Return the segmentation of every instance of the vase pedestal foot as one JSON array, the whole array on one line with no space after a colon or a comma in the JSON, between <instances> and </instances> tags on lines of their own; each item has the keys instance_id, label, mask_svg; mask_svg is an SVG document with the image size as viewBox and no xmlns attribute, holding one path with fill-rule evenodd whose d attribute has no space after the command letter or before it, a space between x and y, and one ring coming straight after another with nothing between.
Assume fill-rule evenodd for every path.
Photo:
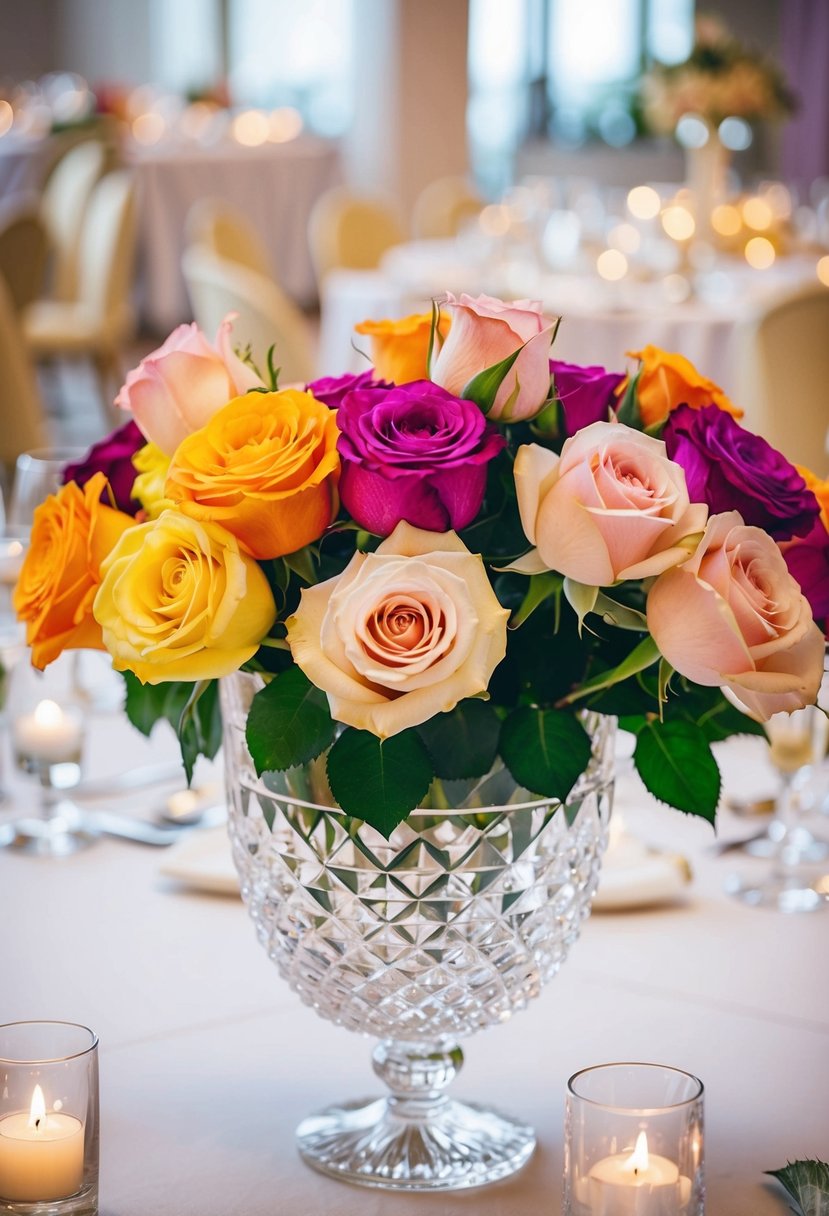
<instances>
[{"instance_id":1,"label":"vase pedestal foot","mask_svg":"<svg viewBox=\"0 0 829 1216\"><path fill-rule=\"evenodd\" d=\"M445 1099L438 1108L418 1119L396 1114L393 1099L382 1099L362 1101L329 1108L304 1120L297 1130L297 1145L304 1160L313 1168L335 1178L365 1186L408 1191L445 1191L480 1186L505 1178L525 1166L537 1143L532 1127L476 1105Z\"/></svg>"}]
</instances>

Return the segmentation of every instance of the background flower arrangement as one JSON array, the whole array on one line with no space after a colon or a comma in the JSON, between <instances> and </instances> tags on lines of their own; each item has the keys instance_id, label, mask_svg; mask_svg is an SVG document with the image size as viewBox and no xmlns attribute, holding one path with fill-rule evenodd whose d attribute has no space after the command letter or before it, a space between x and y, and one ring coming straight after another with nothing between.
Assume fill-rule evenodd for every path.
<instances>
[{"instance_id":1,"label":"background flower arrangement","mask_svg":"<svg viewBox=\"0 0 829 1216\"><path fill-rule=\"evenodd\" d=\"M731 115L749 121L778 120L792 115L796 103L779 68L771 61L739 43L719 20L702 14L696 21L694 46L688 59L680 64L667 65L658 63L643 77L641 93L642 112L648 128L658 134L672 134L680 118L686 114L697 114L714 127Z\"/></svg>"},{"instance_id":2,"label":"background flower arrangement","mask_svg":"<svg viewBox=\"0 0 829 1216\"><path fill-rule=\"evenodd\" d=\"M449 296L427 316L363 325L372 345L372 370L279 390L270 351L265 372L232 349L230 317L212 346L194 325L180 327L128 377L117 401L133 418L66 472L66 485L39 508L15 599L38 667L69 647L105 647L127 679L127 713L145 734L163 717L177 728L188 775L199 753L214 755L221 739L216 680L240 669L261 673L263 685L248 714L247 742L258 773L285 770L323 757L332 802L386 833L425 800L441 807L441 780L480 779L501 764L528 793L565 800L592 759L583 710L615 716L636 735L635 764L651 793L674 807L713 819L720 789L711 743L736 732L762 732L759 719L815 701L823 669L824 640L808 602L825 625L829 610L829 491L738 424L739 410L684 359L647 346L630 375L550 361L556 326L535 303Z\"/></svg>"}]
</instances>

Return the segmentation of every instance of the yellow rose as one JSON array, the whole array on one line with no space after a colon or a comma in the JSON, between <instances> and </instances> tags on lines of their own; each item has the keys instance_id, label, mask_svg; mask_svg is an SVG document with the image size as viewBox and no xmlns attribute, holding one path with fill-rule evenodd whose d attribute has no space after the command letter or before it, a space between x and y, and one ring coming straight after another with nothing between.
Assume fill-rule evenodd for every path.
<instances>
[{"instance_id":1,"label":"yellow rose","mask_svg":"<svg viewBox=\"0 0 829 1216\"><path fill-rule=\"evenodd\" d=\"M26 639L32 650L32 664L41 670L68 648L104 649L101 630L92 615L92 605L101 577L101 565L120 537L134 522L131 517L101 502L101 496L107 488L106 476L102 472L95 474L82 488L71 481L35 509L30 542L13 597L14 606L20 620L26 622Z\"/></svg>"},{"instance_id":2,"label":"yellow rose","mask_svg":"<svg viewBox=\"0 0 829 1216\"><path fill-rule=\"evenodd\" d=\"M132 497L140 502L147 519L155 519L166 509L174 506L173 501L165 496L165 486L171 458L154 443L148 443L133 454L132 463L137 473L132 489Z\"/></svg>"},{"instance_id":3,"label":"yellow rose","mask_svg":"<svg viewBox=\"0 0 829 1216\"><path fill-rule=\"evenodd\" d=\"M287 623L289 645L294 660L315 686L326 692L334 719L385 739L453 708L460 700L486 692L493 670L505 655L507 610L502 608L490 584L480 555L470 553L454 532L432 533L401 522L373 554L356 553L340 576L303 590L299 607Z\"/></svg>"},{"instance_id":4,"label":"yellow rose","mask_svg":"<svg viewBox=\"0 0 829 1216\"><path fill-rule=\"evenodd\" d=\"M335 413L307 392L290 389L272 393L251 392L230 402L210 419L206 426L183 441L174 454L165 490L185 514L197 520L218 522L234 534L246 550L261 561L291 553L318 539L335 518L338 508L337 484L340 471Z\"/></svg>"},{"instance_id":5,"label":"yellow rose","mask_svg":"<svg viewBox=\"0 0 829 1216\"><path fill-rule=\"evenodd\" d=\"M648 344L640 351L626 353L640 361L640 372L636 390L641 418L644 426L651 426L665 420L669 413L683 403L694 409L700 409L713 404L738 419L743 416L743 411L734 406L719 386L699 373L690 361L678 354L667 352ZM623 394L627 384L620 386L619 393Z\"/></svg>"},{"instance_id":6,"label":"yellow rose","mask_svg":"<svg viewBox=\"0 0 829 1216\"><path fill-rule=\"evenodd\" d=\"M131 670L143 683L217 678L233 672L253 656L276 618L276 609L267 579L257 563L241 551L235 538L219 525L195 521L170 509L154 521L137 525L126 531L102 568L103 580L94 601L94 615L117 670Z\"/></svg>"},{"instance_id":7,"label":"yellow rose","mask_svg":"<svg viewBox=\"0 0 829 1216\"><path fill-rule=\"evenodd\" d=\"M371 357L377 377L399 385L429 378L427 360L432 314L415 314L398 320L367 320L355 325L355 332L371 337ZM441 312L438 327L441 338L446 338L450 328L450 318Z\"/></svg>"}]
</instances>

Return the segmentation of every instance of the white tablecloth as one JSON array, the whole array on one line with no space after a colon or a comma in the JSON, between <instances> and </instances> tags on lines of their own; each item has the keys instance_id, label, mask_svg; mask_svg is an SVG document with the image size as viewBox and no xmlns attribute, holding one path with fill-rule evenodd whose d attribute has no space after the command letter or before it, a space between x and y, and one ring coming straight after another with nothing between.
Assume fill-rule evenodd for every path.
<instances>
[{"instance_id":1,"label":"white tablecloth","mask_svg":"<svg viewBox=\"0 0 829 1216\"><path fill-rule=\"evenodd\" d=\"M177 889L159 876L159 851L109 840L61 862L0 853L0 888L5 915L0 945L0 1021L61 1017L90 1025L101 1035L101 1216L432 1216L556 1216L560 1213L564 1088L567 1076L585 1065L623 1059L655 1060L691 1070L706 1083L707 1216L785 1216L787 1204L762 1173L801 1156L829 1156L829 972L825 965L829 912L793 918L732 904L721 890L734 858L713 859L708 825L653 805L630 773L620 780L618 804L643 837L689 855L697 876L686 903L668 909L591 917L561 973L527 1011L467 1042L467 1064L456 1084L457 1095L501 1106L535 1124L540 1146L523 1174L488 1189L465 1194L406 1197L352 1188L313 1174L294 1153L293 1128L304 1115L332 1101L378 1091L369 1063L370 1044L317 1018L294 998L265 956L239 901ZM173 754L172 736L162 730L149 744L116 719L94 722L89 767L102 775ZM743 792L768 788L763 745L754 740L724 747L726 786ZM11 774L15 806L31 800L32 790ZM745 821L724 820L722 834L749 831ZM161 799L151 793L143 803L147 811Z\"/></svg>"},{"instance_id":2,"label":"white tablecloth","mask_svg":"<svg viewBox=\"0 0 829 1216\"><path fill-rule=\"evenodd\" d=\"M316 284L307 241L307 217L317 197L339 181L339 160L337 144L303 135L292 142L247 148L229 142L211 149L160 147L132 152L132 165L137 176L139 204L139 260L143 314L153 327L163 332L191 316L179 262L185 245L185 222L191 206L205 196L226 201L250 220L271 255L271 269L281 286L301 304L316 300Z\"/></svg>"},{"instance_id":3,"label":"white tablecloth","mask_svg":"<svg viewBox=\"0 0 829 1216\"><path fill-rule=\"evenodd\" d=\"M678 304L668 304L659 284L638 282L606 283L594 276L545 272L533 261L497 261L474 265L453 241L420 241L398 246L387 253L379 272L337 271L324 283L318 368L321 375L363 370L367 363L351 344L368 351L369 341L353 334L353 326L364 319L403 316L412 311L429 311L431 298L447 290L477 294L482 291L505 299L526 298L541 299L548 314L563 317L553 348L555 358L581 364L598 364L613 370L625 370L625 353L650 343L685 355L701 372L732 393L737 390L733 348L736 325L751 315L765 295L815 280L816 257L781 258L769 271L753 270L736 262L726 263L700 279L697 295Z\"/></svg>"}]
</instances>

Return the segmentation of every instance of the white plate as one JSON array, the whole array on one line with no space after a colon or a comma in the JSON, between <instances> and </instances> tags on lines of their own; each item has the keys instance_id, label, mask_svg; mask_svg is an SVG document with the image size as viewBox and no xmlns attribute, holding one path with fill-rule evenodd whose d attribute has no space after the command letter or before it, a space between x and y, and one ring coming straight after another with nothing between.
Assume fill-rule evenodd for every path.
<instances>
[{"instance_id":1,"label":"white plate","mask_svg":"<svg viewBox=\"0 0 829 1216\"><path fill-rule=\"evenodd\" d=\"M232 861L231 848L226 826L194 832L168 849L159 871L163 876L172 879L192 889L212 893L234 895L240 894L238 876Z\"/></svg>"},{"instance_id":2,"label":"white plate","mask_svg":"<svg viewBox=\"0 0 829 1216\"><path fill-rule=\"evenodd\" d=\"M602 869L598 889L592 905L594 911L607 912L660 906L677 900L685 894L692 879L691 869L686 859L680 855L652 853L631 864L615 866L611 863Z\"/></svg>"}]
</instances>

